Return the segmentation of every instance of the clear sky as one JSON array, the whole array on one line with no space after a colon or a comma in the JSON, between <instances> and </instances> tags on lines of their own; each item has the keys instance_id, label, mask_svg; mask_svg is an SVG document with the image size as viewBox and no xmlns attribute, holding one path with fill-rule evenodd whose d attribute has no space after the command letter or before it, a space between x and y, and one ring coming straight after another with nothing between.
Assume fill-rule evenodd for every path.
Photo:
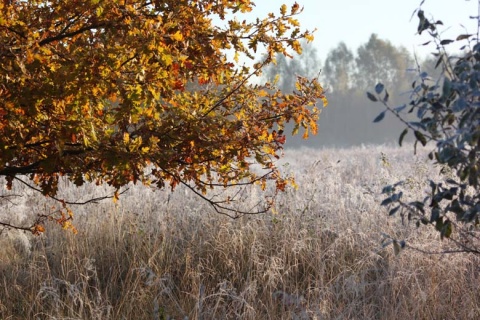
<instances>
[{"instance_id":1,"label":"clear sky","mask_svg":"<svg viewBox=\"0 0 480 320\"><path fill-rule=\"evenodd\" d=\"M388 39L395 45L402 45L411 51L416 51L419 56L423 57L434 49L433 47L422 47L418 45L428 41L428 37L415 35L419 19L415 16L411 19L413 11L419 7L421 0L333 0L329 1L321 0L296 0L305 9L298 18L303 28L311 30L317 29L314 43L323 62L329 50L333 48L341 41L345 42L351 50L355 50L360 45L366 43L372 33L377 33L381 39ZM477 33L477 21L468 18L478 15L478 1L472 0L425 0L422 7L427 17L433 17L437 20L442 20L445 28L450 28L442 35L445 39L455 37L459 34L464 32L463 24L470 33ZM256 0L254 12L257 16L264 17L269 12L279 13L279 6L284 3L291 7L295 0Z\"/></svg>"}]
</instances>

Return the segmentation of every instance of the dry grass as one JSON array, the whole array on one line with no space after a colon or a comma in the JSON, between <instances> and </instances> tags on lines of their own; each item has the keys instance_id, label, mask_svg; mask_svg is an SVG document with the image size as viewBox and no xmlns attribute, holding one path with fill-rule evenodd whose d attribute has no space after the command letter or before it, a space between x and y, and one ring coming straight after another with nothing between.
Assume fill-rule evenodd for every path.
<instances>
[{"instance_id":1,"label":"dry grass","mask_svg":"<svg viewBox=\"0 0 480 320\"><path fill-rule=\"evenodd\" d=\"M420 179L434 172L421 160L412 158L410 150L401 151L383 146L343 150L303 151L301 157L296 154L287 155L285 170L295 172L301 189L287 191L279 200L278 213L234 220L214 214L208 206L183 190L173 193L148 191L141 187L134 187L116 205L110 202L76 208L78 236L51 225L43 236L32 237L13 231L3 231L0 236L0 319L455 319L475 319L480 317L479 265L477 257L466 255L425 255L409 249L394 257L391 248L381 248L382 233L391 234L423 248L437 246L436 234L401 225L396 219L388 218L379 205L379 192L384 184L402 178L408 179L412 192L417 194L425 188ZM15 199L13 204L3 203L4 215L16 223L28 217L28 212L49 209L52 204L42 198L32 195ZM88 198L95 189L87 187L79 191L69 190L67 196ZM389 161L381 162L381 152L387 155Z\"/></svg>"}]
</instances>

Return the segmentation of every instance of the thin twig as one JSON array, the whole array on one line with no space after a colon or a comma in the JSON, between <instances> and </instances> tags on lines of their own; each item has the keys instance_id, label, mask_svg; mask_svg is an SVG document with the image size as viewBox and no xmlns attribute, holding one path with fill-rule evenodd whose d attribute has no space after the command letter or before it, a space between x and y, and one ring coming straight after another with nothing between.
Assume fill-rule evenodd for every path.
<instances>
[{"instance_id":1,"label":"thin twig","mask_svg":"<svg viewBox=\"0 0 480 320\"><path fill-rule=\"evenodd\" d=\"M102 200L111 199L115 197L115 195L110 195L112 196L105 196L93 198L82 202L72 201L66 201L53 196L48 196L51 198L56 201L66 204L71 205L85 205L91 203L97 203ZM41 189L36 188L21 179L17 177L14 177L14 179L22 183L29 188L40 193L43 193ZM128 187L117 195L121 195L125 193L130 189Z\"/></svg>"},{"instance_id":2,"label":"thin twig","mask_svg":"<svg viewBox=\"0 0 480 320\"><path fill-rule=\"evenodd\" d=\"M405 247L422 253L424 254L435 255L449 254L462 253L467 253L480 254L480 251L476 250L464 249L451 250L433 251L421 249L407 244L406 243Z\"/></svg>"},{"instance_id":3,"label":"thin twig","mask_svg":"<svg viewBox=\"0 0 480 320\"><path fill-rule=\"evenodd\" d=\"M8 223L0 222L0 226L10 229L13 229L27 231L32 232L32 230L33 226L29 227L25 227L15 226Z\"/></svg>"}]
</instances>

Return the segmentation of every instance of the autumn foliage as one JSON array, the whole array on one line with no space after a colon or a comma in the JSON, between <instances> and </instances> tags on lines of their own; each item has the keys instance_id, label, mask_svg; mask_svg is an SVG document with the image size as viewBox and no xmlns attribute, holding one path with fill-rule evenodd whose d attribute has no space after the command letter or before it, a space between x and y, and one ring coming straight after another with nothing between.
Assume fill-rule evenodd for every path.
<instances>
[{"instance_id":1,"label":"autumn foliage","mask_svg":"<svg viewBox=\"0 0 480 320\"><path fill-rule=\"evenodd\" d=\"M244 184L265 184L272 179L280 191L291 181L280 174L275 164L285 141L283 125L290 120L307 132L315 133L319 111L316 106L320 98L326 102L319 82L299 77L294 94L284 94L270 84L254 85L251 80L260 74L262 66L274 62L275 54L301 51L300 39L313 39L311 32L300 30L296 15L302 10L297 3L289 9L284 4L278 12L250 22L243 20L242 15L254 10L254 3L248 0L146 1L104 0L54 1L2 1L0 8L0 175L5 176L8 188L19 179L55 199L60 177L66 177L78 187L86 182L106 183L118 190L132 182L173 188L182 183L206 199L208 189ZM251 167L255 162L268 169L265 174L254 173ZM217 210L223 211L226 207L224 202L210 200ZM249 67L255 61L265 52L264 60Z\"/></svg>"}]
</instances>

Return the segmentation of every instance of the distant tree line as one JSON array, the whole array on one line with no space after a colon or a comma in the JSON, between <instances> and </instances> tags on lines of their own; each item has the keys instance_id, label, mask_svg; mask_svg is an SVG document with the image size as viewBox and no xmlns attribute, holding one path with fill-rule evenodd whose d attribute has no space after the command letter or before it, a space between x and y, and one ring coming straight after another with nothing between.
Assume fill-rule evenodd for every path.
<instances>
[{"instance_id":1,"label":"distant tree line","mask_svg":"<svg viewBox=\"0 0 480 320\"><path fill-rule=\"evenodd\" d=\"M394 104L405 103L409 99L412 83L419 68L434 71L432 60L418 61L405 47L393 45L390 41L379 38L377 34L372 34L366 43L360 46L356 51L352 51L345 43L341 42L327 54L325 62L321 62L316 48L311 44L304 44L302 54L289 58L282 55L278 56L276 65L270 65L265 69L262 77L264 81L273 82L278 75L277 85L286 92L294 90L295 79L297 75L312 77L319 76L322 84L327 90L329 106L322 110L319 123L319 131L318 135L307 140L302 140L301 136L287 137L287 147L296 147L304 145L313 147L324 146L333 146L344 147L362 144L376 144L396 141L403 128L402 124L392 116L379 123L374 124L373 119L381 111L381 107L373 105L365 96L366 91L380 81L390 90L390 101Z\"/></svg>"}]
</instances>

